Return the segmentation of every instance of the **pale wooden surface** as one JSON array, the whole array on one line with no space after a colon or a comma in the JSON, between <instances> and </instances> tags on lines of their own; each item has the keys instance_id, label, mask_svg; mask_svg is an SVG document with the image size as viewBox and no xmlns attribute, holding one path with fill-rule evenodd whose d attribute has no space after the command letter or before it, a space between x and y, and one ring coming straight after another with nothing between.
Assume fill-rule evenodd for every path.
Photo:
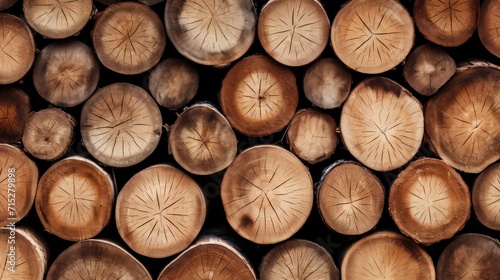
<instances>
[{"instance_id":1,"label":"pale wooden surface","mask_svg":"<svg viewBox=\"0 0 500 280\"><path fill-rule=\"evenodd\" d=\"M500 230L500 205L499 201L500 197L500 163L494 163L487 168L477 177L472 190L472 202L475 214L481 223L487 227L496 230Z\"/></svg>"}]
</instances>

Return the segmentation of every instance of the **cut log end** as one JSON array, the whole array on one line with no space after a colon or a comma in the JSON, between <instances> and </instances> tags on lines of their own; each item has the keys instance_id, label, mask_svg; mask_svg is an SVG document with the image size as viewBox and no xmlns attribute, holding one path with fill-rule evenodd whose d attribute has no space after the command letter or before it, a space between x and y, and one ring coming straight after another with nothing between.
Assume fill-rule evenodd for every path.
<instances>
[{"instance_id":1,"label":"cut log end","mask_svg":"<svg viewBox=\"0 0 500 280\"><path fill-rule=\"evenodd\" d=\"M481 5L480 16L479 14L478 31L479 37L483 45L494 55L500 58L500 17L496 12L500 10L500 2L496 0L485 0Z\"/></svg>"},{"instance_id":2,"label":"cut log end","mask_svg":"<svg viewBox=\"0 0 500 280\"><path fill-rule=\"evenodd\" d=\"M496 163L484 170L477 178L474 184L472 195L472 202L475 214L481 223L487 227L496 230L500 230L500 206L499 202L500 194L500 163Z\"/></svg>"},{"instance_id":3,"label":"cut log end","mask_svg":"<svg viewBox=\"0 0 500 280\"><path fill-rule=\"evenodd\" d=\"M0 87L0 143L16 143L21 140L31 109L29 96L23 91L19 89L11 87Z\"/></svg>"}]
</instances>

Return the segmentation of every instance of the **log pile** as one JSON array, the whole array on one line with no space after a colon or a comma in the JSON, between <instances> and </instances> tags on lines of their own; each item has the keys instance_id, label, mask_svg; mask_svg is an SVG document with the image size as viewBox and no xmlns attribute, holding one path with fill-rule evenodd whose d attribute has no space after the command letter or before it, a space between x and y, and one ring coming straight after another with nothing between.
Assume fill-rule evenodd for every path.
<instances>
[{"instance_id":1,"label":"log pile","mask_svg":"<svg viewBox=\"0 0 500 280\"><path fill-rule=\"evenodd\" d=\"M500 1L496 0L356 0L342 1L310 0L148 0L132 1L110 0L12 0L0 2L0 279L384 279L497 279L500 274L500 98Z\"/></svg>"}]
</instances>

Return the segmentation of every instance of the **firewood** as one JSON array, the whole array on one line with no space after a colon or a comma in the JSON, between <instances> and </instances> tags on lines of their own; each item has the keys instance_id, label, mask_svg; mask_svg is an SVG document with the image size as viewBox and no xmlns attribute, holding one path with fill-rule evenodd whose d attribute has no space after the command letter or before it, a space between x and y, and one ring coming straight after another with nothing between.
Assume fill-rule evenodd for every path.
<instances>
[{"instance_id":1,"label":"firewood","mask_svg":"<svg viewBox=\"0 0 500 280\"><path fill-rule=\"evenodd\" d=\"M498 265L500 261L500 243L496 239L480 234L473 233L469 234L464 234L459 236L449 243L441 254L437 263L436 270L437 279L497 279L500 275L500 266Z\"/></svg>"},{"instance_id":2,"label":"firewood","mask_svg":"<svg viewBox=\"0 0 500 280\"><path fill-rule=\"evenodd\" d=\"M19 149L8 144L0 144L0 227L22 220L28 213L32 207L37 189L38 179L38 168L36 164Z\"/></svg>"},{"instance_id":3,"label":"firewood","mask_svg":"<svg viewBox=\"0 0 500 280\"><path fill-rule=\"evenodd\" d=\"M24 21L17 17L9 14L1 13L0 18L0 45L3 49L0 53L0 75L0 84L9 84L19 80L30 70L35 58L35 44L33 36L28 26Z\"/></svg>"},{"instance_id":4,"label":"firewood","mask_svg":"<svg viewBox=\"0 0 500 280\"><path fill-rule=\"evenodd\" d=\"M454 60L446 52L443 48L429 44L424 44L417 47L408 57L405 62L403 73L406 80L412 88L420 94L427 96L435 94L456 72L456 65Z\"/></svg>"},{"instance_id":5,"label":"firewood","mask_svg":"<svg viewBox=\"0 0 500 280\"><path fill-rule=\"evenodd\" d=\"M162 117L159 109L152 97L143 89L134 85L126 83L115 83L100 89L93 94L85 104L82 109L80 124L83 143L91 155L104 164L115 167L124 167L133 165L140 162L149 156L159 144L162 128Z\"/></svg>"},{"instance_id":6,"label":"firewood","mask_svg":"<svg viewBox=\"0 0 500 280\"><path fill-rule=\"evenodd\" d=\"M165 267L159 275L158 280L167 280L172 279L181 280L204 279L256 280L254 271L244 256L230 243L221 238L209 236L201 239L182 253Z\"/></svg>"},{"instance_id":7,"label":"firewood","mask_svg":"<svg viewBox=\"0 0 500 280\"><path fill-rule=\"evenodd\" d=\"M237 140L233 130L224 116L216 109L212 106L207 104L197 104L187 109L179 116L170 130L169 137L169 146L174 158L181 166L192 174L201 175L206 175L218 172L226 168L232 162L236 155L237 149Z\"/></svg>"},{"instance_id":8,"label":"firewood","mask_svg":"<svg viewBox=\"0 0 500 280\"><path fill-rule=\"evenodd\" d=\"M97 277L100 279L135 279L152 280L151 276L144 266L133 256L124 249L112 242L98 239L82 240L74 244L62 252L54 261L51 265L47 274L47 280L66 279L93 279Z\"/></svg>"},{"instance_id":9,"label":"firewood","mask_svg":"<svg viewBox=\"0 0 500 280\"><path fill-rule=\"evenodd\" d=\"M243 237L258 244L273 244L285 240L297 232L303 225L311 212L313 201L313 184L311 176L307 169L296 156L282 148L274 145L259 145L248 149L237 156L226 171L221 184L221 197L228 222L235 231Z\"/></svg>"},{"instance_id":10,"label":"firewood","mask_svg":"<svg viewBox=\"0 0 500 280\"><path fill-rule=\"evenodd\" d=\"M14 5L17 1L18 0L4 0L0 1L0 11L6 10L7 9Z\"/></svg>"},{"instance_id":11,"label":"firewood","mask_svg":"<svg viewBox=\"0 0 500 280\"><path fill-rule=\"evenodd\" d=\"M102 12L97 19L93 28L92 35L92 40L97 56L104 66L115 72L128 75L141 73L150 69L159 62L166 46L166 38L164 26L158 15L152 9L145 5L140 3L127 1L111 5Z\"/></svg>"},{"instance_id":12,"label":"firewood","mask_svg":"<svg viewBox=\"0 0 500 280\"><path fill-rule=\"evenodd\" d=\"M72 107L80 104L86 100L95 90L98 82L100 70L98 59L90 48L86 45L79 41L73 40L68 40L64 41L57 41L49 45L42 49L35 62L33 72L33 83L38 93L45 99L54 105L60 107Z\"/></svg>"},{"instance_id":13,"label":"firewood","mask_svg":"<svg viewBox=\"0 0 500 280\"><path fill-rule=\"evenodd\" d=\"M25 92L20 89L8 86L2 86L0 89L0 143L15 143L21 140L31 109L29 96Z\"/></svg>"},{"instance_id":14,"label":"firewood","mask_svg":"<svg viewBox=\"0 0 500 280\"><path fill-rule=\"evenodd\" d=\"M480 172L500 158L500 100L500 69L491 67L471 66L457 74L436 94L428 102L425 109L425 126L431 142L437 153L446 163L459 170L470 173L476 173Z\"/></svg>"},{"instance_id":15,"label":"firewood","mask_svg":"<svg viewBox=\"0 0 500 280\"><path fill-rule=\"evenodd\" d=\"M144 4L145 5L150 6L155 5L164 1L166 0L137 0L140 2Z\"/></svg>"},{"instance_id":16,"label":"firewood","mask_svg":"<svg viewBox=\"0 0 500 280\"><path fill-rule=\"evenodd\" d=\"M161 258L173 255L187 248L199 233L204 222L206 213L206 205L202 190L194 180L180 170L168 165L161 164L151 166L134 175L123 187L118 196L116 204L116 223L119 234L129 247L139 254L154 258Z\"/></svg>"},{"instance_id":17,"label":"firewood","mask_svg":"<svg viewBox=\"0 0 500 280\"><path fill-rule=\"evenodd\" d=\"M318 186L317 195L317 205L324 222L333 230L339 233L347 235L357 235L365 233L374 228L382 216L382 212L384 207L385 193L382 183L367 169L355 162L345 161L340 161L327 169Z\"/></svg>"},{"instance_id":18,"label":"firewood","mask_svg":"<svg viewBox=\"0 0 500 280\"><path fill-rule=\"evenodd\" d=\"M334 152L336 148L338 140L336 132L337 126L335 121L328 113L313 109L304 109L297 112L293 118L287 130L286 137L292 151L300 158L311 164L313 164L324 160L330 157Z\"/></svg>"},{"instance_id":19,"label":"firewood","mask_svg":"<svg viewBox=\"0 0 500 280\"><path fill-rule=\"evenodd\" d=\"M428 245L450 238L464 226L470 216L471 202L469 190L467 185L456 171L441 160L430 158L423 158L413 162L398 175L391 188L389 196L389 208L391 217L402 232L419 243Z\"/></svg>"},{"instance_id":20,"label":"firewood","mask_svg":"<svg viewBox=\"0 0 500 280\"><path fill-rule=\"evenodd\" d=\"M500 162L487 167L477 178L472 189L472 203L475 214L480 222L487 227L496 230L500 230L500 205L499 201L500 195Z\"/></svg>"},{"instance_id":21,"label":"firewood","mask_svg":"<svg viewBox=\"0 0 500 280\"><path fill-rule=\"evenodd\" d=\"M109 174L95 163L87 159L78 156L74 156L59 161L50 167L42 176L39 182L35 200L35 208L39 218L46 231L66 240L77 241L91 238L97 235L109 222L114 201L114 185Z\"/></svg>"},{"instance_id":22,"label":"firewood","mask_svg":"<svg viewBox=\"0 0 500 280\"><path fill-rule=\"evenodd\" d=\"M363 164L372 169L379 171L386 171L398 168L409 162L419 149L422 142L424 131L424 119L422 105L410 92L392 80L381 77L372 77L364 80L353 89L342 108L340 126L342 139L345 146L350 153Z\"/></svg>"},{"instance_id":23,"label":"firewood","mask_svg":"<svg viewBox=\"0 0 500 280\"><path fill-rule=\"evenodd\" d=\"M494 55L500 58L500 16L497 11L500 11L500 2L497 0L484 0L481 6L478 25L477 27L480 40L487 50L491 52Z\"/></svg>"},{"instance_id":24,"label":"firewood","mask_svg":"<svg viewBox=\"0 0 500 280\"><path fill-rule=\"evenodd\" d=\"M415 36L413 21L407 10L396 0L353 0L346 3L337 14L334 19L331 30L331 40L334 51L341 61L351 68L362 73L373 74L382 73L395 67L402 62L409 53L414 44Z\"/></svg>"},{"instance_id":25,"label":"firewood","mask_svg":"<svg viewBox=\"0 0 500 280\"><path fill-rule=\"evenodd\" d=\"M48 244L43 242L39 235L31 229L25 226L15 225L0 228L0 253L2 257L0 265L0 278L8 280L22 280L26 279L35 280L43 280L48 266Z\"/></svg>"},{"instance_id":26,"label":"firewood","mask_svg":"<svg viewBox=\"0 0 500 280\"><path fill-rule=\"evenodd\" d=\"M164 17L167 35L177 51L187 58L197 63L205 65L224 66L241 57L252 45L254 39L257 19L255 7L251 0L216 0L212 1L202 0L170 0L166 2Z\"/></svg>"},{"instance_id":27,"label":"firewood","mask_svg":"<svg viewBox=\"0 0 500 280\"><path fill-rule=\"evenodd\" d=\"M473 34L477 26L480 6L480 0L451 0L447 1L429 0L415 0L413 7L413 14L416 25L420 33L428 40L436 44L447 47L456 47L461 45L467 41Z\"/></svg>"},{"instance_id":28,"label":"firewood","mask_svg":"<svg viewBox=\"0 0 500 280\"><path fill-rule=\"evenodd\" d=\"M330 24L328 17L320 2L316 0L270 0L262 7L258 22L258 35L260 43L266 52L277 61L285 65L292 66L300 66L308 64L320 56L328 43Z\"/></svg>"},{"instance_id":29,"label":"firewood","mask_svg":"<svg viewBox=\"0 0 500 280\"><path fill-rule=\"evenodd\" d=\"M341 271L342 279L348 280L353 279L386 279L431 280L435 279L435 271L433 261L427 253L410 239L400 234L388 231L380 231L364 237L351 245L345 253L341 265Z\"/></svg>"},{"instance_id":30,"label":"firewood","mask_svg":"<svg viewBox=\"0 0 500 280\"><path fill-rule=\"evenodd\" d=\"M197 70L193 65L185 60L177 58L170 58L161 62L152 69L148 82L149 89L152 95L158 103L160 105L169 109L175 110L183 107L190 101L191 101L198 91L199 77Z\"/></svg>"},{"instance_id":31,"label":"firewood","mask_svg":"<svg viewBox=\"0 0 500 280\"><path fill-rule=\"evenodd\" d=\"M279 64L268 57L260 55L253 55L240 61L232 67L224 78L219 98L221 107L224 114L230 123L235 129L244 134L250 136L265 136L279 131L286 127L293 117L298 104L299 95L295 77L292 71L284 66Z\"/></svg>"},{"instance_id":32,"label":"firewood","mask_svg":"<svg viewBox=\"0 0 500 280\"><path fill-rule=\"evenodd\" d=\"M281 279L326 279L335 280L340 279L338 270L330 254L324 248L317 244L307 240L293 239L282 243L274 248L265 255L260 267L260 280Z\"/></svg>"},{"instance_id":33,"label":"firewood","mask_svg":"<svg viewBox=\"0 0 500 280\"><path fill-rule=\"evenodd\" d=\"M339 107L346 99L351 89L352 81L352 77L349 69L341 62L335 58L324 58L317 61L308 67L303 79L303 87L306 98L314 104L314 105L324 109L331 109Z\"/></svg>"}]
</instances>

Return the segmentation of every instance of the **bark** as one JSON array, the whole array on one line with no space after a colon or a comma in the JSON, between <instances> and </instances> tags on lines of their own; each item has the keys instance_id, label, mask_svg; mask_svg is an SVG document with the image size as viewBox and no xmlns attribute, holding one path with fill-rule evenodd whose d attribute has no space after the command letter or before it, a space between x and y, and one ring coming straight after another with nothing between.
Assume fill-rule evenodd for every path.
<instances>
[{"instance_id":1,"label":"bark","mask_svg":"<svg viewBox=\"0 0 500 280\"><path fill-rule=\"evenodd\" d=\"M23 90L8 86L0 88L0 143L16 143L21 140L29 115L31 111L30 98Z\"/></svg>"}]
</instances>

